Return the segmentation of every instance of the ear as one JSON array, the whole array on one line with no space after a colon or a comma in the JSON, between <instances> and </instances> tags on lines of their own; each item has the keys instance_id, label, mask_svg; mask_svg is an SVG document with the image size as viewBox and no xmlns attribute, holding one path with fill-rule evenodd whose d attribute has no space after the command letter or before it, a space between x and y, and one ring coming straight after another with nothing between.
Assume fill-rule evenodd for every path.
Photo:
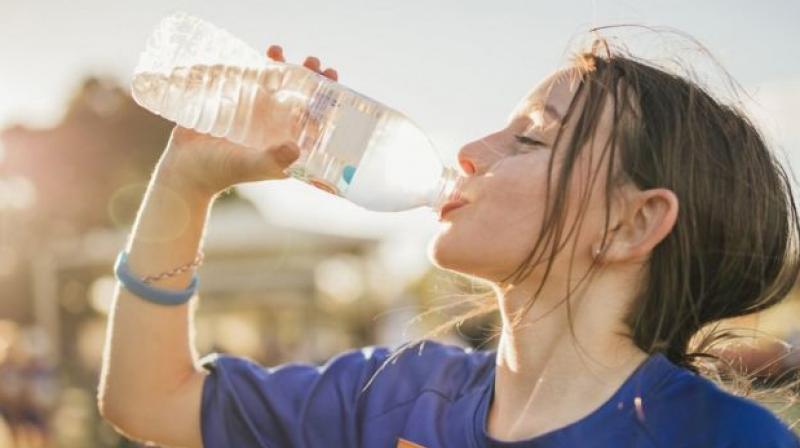
<instances>
[{"instance_id":1,"label":"ear","mask_svg":"<svg viewBox=\"0 0 800 448\"><path fill-rule=\"evenodd\" d=\"M664 239L672 230L676 222L679 209L678 199L674 192L665 188L656 188L642 191L637 191L628 197L625 206L625 211L618 222L608 248L602 255L603 261L624 261L633 260L644 261L648 258L654 247Z\"/></svg>"}]
</instances>

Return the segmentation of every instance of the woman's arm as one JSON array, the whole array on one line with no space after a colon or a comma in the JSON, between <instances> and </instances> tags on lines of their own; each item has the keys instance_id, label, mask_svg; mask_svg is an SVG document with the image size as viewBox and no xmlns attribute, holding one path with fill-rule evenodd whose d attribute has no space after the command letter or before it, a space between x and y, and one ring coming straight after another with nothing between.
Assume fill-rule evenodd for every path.
<instances>
[{"instance_id":1,"label":"woman's arm","mask_svg":"<svg viewBox=\"0 0 800 448\"><path fill-rule=\"evenodd\" d=\"M133 295L118 284L109 318L98 395L98 405L101 415L129 437L169 446L202 447L200 422L201 402L205 373L197 364L198 357L193 344L193 301L179 306L165 306L153 304ZM152 177L137 217L127 248L129 270L140 278L171 270L194 260L200 247L209 211L216 194L241 182L284 179L288 177L285 171L299 156L299 149L294 141L262 149L247 148L228 141L176 127ZM155 281L154 286L167 289L182 290L190 283L193 272L188 271L176 276ZM336 81L338 75L332 68L321 72L318 58L308 57L304 66ZM284 63L281 47L271 46L266 56ZM261 104L260 110L270 110L269 104Z\"/></svg>"},{"instance_id":2,"label":"woman's arm","mask_svg":"<svg viewBox=\"0 0 800 448\"><path fill-rule=\"evenodd\" d=\"M168 446L202 446L199 414L204 374L196 364L198 358L192 343L192 301L179 306L153 304L132 294L118 283L110 315L98 393L98 406L102 416L130 438L149 441ZM299 156L299 149L291 142L261 150L243 147L228 141L176 127L152 177L137 217L127 249L129 270L140 278L171 270L194 260L200 247L210 207L216 195L228 187L246 181L288 178L284 171ZM188 271L179 275L155 281L153 286L180 291L189 285L193 272Z\"/></svg>"},{"instance_id":3,"label":"woman's arm","mask_svg":"<svg viewBox=\"0 0 800 448\"><path fill-rule=\"evenodd\" d=\"M193 325L193 301L179 306L164 306L153 304L131 294L118 284L109 320L98 397L98 403L101 414L127 436L135 439L155 441L162 445L202 447L199 422L200 402L204 375L196 363L198 357L192 343ZM140 210L128 246L130 271L141 277L170 270L194 259L200 246L213 196L181 185L166 173L158 173L151 181ZM178 290L185 288L190 283L192 270L155 282L155 286Z\"/></svg>"}]
</instances>

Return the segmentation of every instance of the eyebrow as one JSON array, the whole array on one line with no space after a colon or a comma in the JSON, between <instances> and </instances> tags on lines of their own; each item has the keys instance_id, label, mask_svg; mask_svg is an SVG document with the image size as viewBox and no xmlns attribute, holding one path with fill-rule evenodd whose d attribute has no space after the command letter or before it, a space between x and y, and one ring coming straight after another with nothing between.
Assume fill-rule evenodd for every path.
<instances>
[{"instance_id":1,"label":"eyebrow","mask_svg":"<svg viewBox=\"0 0 800 448\"><path fill-rule=\"evenodd\" d=\"M564 117L557 108L550 104L539 99L527 102L526 108L522 110L523 114L518 112L509 118L511 122L522 117L526 117L536 111L541 111L550 116L551 119L563 124Z\"/></svg>"},{"instance_id":2,"label":"eyebrow","mask_svg":"<svg viewBox=\"0 0 800 448\"><path fill-rule=\"evenodd\" d=\"M523 110L521 114L519 113L515 114L516 118L529 116L532 112L541 111L550 116L550 118L561 123L563 122L563 115L552 105L543 101L539 100L529 102Z\"/></svg>"},{"instance_id":3,"label":"eyebrow","mask_svg":"<svg viewBox=\"0 0 800 448\"><path fill-rule=\"evenodd\" d=\"M559 121L563 121L563 116L555 107L548 103L535 102L531 104L532 108L537 107L541 107L545 112L549 114L554 118Z\"/></svg>"}]
</instances>

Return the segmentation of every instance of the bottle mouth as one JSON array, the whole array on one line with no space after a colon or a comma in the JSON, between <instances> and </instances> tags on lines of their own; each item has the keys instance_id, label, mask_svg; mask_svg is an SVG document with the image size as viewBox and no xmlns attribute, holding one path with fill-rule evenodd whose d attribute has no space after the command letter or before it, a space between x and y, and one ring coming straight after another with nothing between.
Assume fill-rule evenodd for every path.
<instances>
[{"instance_id":1,"label":"bottle mouth","mask_svg":"<svg viewBox=\"0 0 800 448\"><path fill-rule=\"evenodd\" d=\"M440 211L443 205L449 201L456 198L459 194L458 188L462 183L464 178L459 175L458 171L454 168L445 166L442 171L438 185L433 194L429 206L437 213Z\"/></svg>"}]
</instances>

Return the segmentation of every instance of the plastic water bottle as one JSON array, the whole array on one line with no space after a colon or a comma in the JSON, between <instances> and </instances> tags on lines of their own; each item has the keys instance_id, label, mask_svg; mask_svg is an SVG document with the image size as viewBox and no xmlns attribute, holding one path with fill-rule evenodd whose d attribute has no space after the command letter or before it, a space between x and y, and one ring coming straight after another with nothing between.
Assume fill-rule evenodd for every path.
<instances>
[{"instance_id":1,"label":"plastic water bottle","mask_svg":"<svg viewBox=\"0 0 800 448\"><path fill-rule=\"evenodd\" d=\"M287 169L289 175L368 209L376 211L400 211L426 205L437 211L450 196L459 178L457 170L444 164L428 138L415 124L402 114L302 66L273 62L226 31L184 13L176 13L163 19L148 41L132 80L132 96L143 107L183 126L253 148L264 148L287 141L296 142L301 150L300 157Z\"/></svg>"}]
</instances>

